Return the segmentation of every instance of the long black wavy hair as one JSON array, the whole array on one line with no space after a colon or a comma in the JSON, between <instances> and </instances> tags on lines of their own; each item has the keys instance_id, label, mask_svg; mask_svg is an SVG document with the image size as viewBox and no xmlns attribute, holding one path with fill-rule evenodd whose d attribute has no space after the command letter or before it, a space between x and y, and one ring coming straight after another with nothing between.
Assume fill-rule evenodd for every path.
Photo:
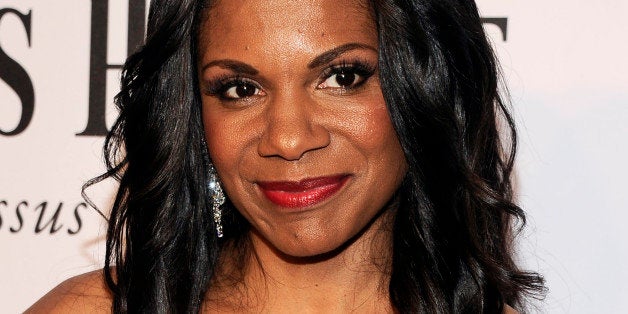
<instances>
[{"instance_id":1,"label":"long black wavy hair","mask_svg":"<svg viewBox=\"0 0 628 314\"><path fill-rule=\"evenodd\" d=\"M511 180L516 137L512 119L498 92L498 73L494 56L482 27L475 3L471 0L371 0L370 5L378 30L380 81L393 124L410 168L398 192L399 204L394 221L392 269L389 290L392 303L400 313L500 313L506 303L522 311L526 295L541 295L544 289L541 275L519 270L513 260L513 238L525 222L524 212L513 203ZM198 30L203 12L209 8L208 0L153 0L150 8L146 44L128 59L123 69L121 91L115 99L121 114L106 139L104 149L108 171L88 184L110 177L118 178L120 185L109 219L104 275L114 297L113 313L198 313L215 274L222 247L244 243L250 226L228 201L223 216L225 238L217 239L211 212L210 194L207 189L209 163L201 118L201 105L197 74L197 50Z\"/></svg>"}]
</instances>

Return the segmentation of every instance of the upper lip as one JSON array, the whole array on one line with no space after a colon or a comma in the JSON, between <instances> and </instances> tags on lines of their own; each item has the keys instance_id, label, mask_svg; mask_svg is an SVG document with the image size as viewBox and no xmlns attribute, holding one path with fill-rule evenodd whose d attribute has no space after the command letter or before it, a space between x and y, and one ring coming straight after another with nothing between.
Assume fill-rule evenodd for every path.
<instances>
[{"instance_id":1,"label":"upper lip","mask_svg":"<svg viewBox=\"0 0 628 314\"><path fill-rule=\"evenodd\" d=\"M262 189L270 191L300 192L305 191L332 184L335 184L341 181L349 175L346 174L340 174L336 175L326 176L311 178L306 178L296 181L258 181L257 183Z\"/></svg>"}]
</instances>

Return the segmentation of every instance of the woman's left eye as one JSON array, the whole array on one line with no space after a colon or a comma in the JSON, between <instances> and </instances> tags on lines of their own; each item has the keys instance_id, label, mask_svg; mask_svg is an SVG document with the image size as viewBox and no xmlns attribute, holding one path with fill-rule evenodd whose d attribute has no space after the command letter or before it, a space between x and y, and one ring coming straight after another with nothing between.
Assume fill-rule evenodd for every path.
<instances>
[{"instance_id":1,"label":"woman's left eye","mask_svg":"<svg viewBox=\"0 0 628 314\"><path fill-rule=\"evenodd\" d=\"M371 71L363 71L358 69L354 67L341 67L337 68L332 68L329 73L325 75L326 79L316 87L319 89L329 88L346 90L358 87L365 82L372 73L368 73Z\"/></svg>"}]
</instances>

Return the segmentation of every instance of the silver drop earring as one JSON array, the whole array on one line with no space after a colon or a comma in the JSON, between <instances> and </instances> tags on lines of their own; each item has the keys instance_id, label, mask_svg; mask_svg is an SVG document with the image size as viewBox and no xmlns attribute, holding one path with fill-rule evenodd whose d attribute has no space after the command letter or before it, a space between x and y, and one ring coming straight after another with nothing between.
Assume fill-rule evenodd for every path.
<instances>
[{"instance_id":1,"label":"silver drop earring","mask_svg":"<svg viewBox=\"0 0 628 314\"><path fill-rule=\"evenodd\" d=\"M220 207L225 201L225 196L222 189L217 173L213 165L210 165L209 170L209 179L208 186L212 200L212 213L216 228L217 236L219 238L223 237L222 214Z\"/></svg>"}]
</instances>

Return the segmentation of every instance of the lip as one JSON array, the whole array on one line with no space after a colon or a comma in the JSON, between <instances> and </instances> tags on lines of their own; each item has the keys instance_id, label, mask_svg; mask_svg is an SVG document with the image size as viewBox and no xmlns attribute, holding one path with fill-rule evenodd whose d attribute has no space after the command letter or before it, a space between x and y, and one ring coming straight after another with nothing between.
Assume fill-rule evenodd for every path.
<instances>
[{"instance_id":1,"label":"lip","mask_svg":"<svg viewBox=\"0 0 628 314\"><path fill-rule=\"evenodd\" d=\"M302 208L311 206L321 202L329 198L338 192L345 184L348 180L350 176L345 174L340 175L305 179L298 181L260 181L256 183L266 198L273 203L279 206L289 208Z\"/></svg>"}]
</instances>

